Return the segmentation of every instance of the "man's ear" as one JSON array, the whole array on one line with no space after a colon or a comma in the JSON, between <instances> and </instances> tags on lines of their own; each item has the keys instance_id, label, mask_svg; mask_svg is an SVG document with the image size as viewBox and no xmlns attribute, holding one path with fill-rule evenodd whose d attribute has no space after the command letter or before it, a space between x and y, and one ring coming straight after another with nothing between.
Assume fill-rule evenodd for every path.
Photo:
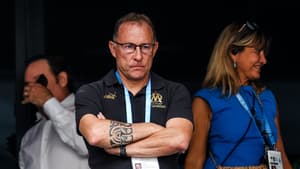
<instances>
[{"instance_id":1,"label":"man's ear","mask_svg":"<svg viewBox=\"0 0 300 169\"><path fill-rule=\"evenodd\" d=\"M113 41L109 41L108 43L111 54L115 59L116 57L116 45Z\"/></svg>"},{"instance_id":2,"label":"man's ear","mask_svg":"<svg viewBox=\"0 0 300 169\"><path fill-rule=\"evenodd\" d=\"M67 73L63 71L64 72L60 72L58 75L58 82L61 87L66 87L68 83L68 74Z\"/></svg>"},{"instance_id":3,"label":"man's ear","mask_svg":"<svg viewBox=\"0 0 300 169\"><path fill-rule=\"evenodd\" d=\"M159 42L156 41L154 46L153 53L153 57L156 56L156 52L157 52L159 46Z\"/></svg>"}]
</instances>

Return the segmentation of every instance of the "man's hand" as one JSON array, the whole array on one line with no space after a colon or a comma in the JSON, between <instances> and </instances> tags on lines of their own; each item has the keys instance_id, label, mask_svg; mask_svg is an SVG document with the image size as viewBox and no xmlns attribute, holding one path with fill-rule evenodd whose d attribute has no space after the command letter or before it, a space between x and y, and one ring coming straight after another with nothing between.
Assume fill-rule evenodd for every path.
<instances>
[{"instance_id":1,"label":"man's hand","mask_svg":"<svg viewBox=\"0 0 300 169\"><path fill-rule=\"evenodd\" d=\"M24 99L22 102L22 104L32 103L38 107L42 107L45 102L49 99L53 97L53 96L49 89L38 83L29 83L24 87L23 94Z\"/></svg>"}]
</instances>

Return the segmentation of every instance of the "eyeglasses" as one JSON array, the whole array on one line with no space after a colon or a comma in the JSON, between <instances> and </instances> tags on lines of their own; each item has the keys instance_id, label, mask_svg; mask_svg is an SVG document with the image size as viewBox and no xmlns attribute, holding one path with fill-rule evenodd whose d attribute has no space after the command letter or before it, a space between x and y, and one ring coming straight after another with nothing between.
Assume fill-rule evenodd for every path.
<instances>
[{"instance_id":1,"label":"eyeglasses","mask_svg":"<svg viewBox=\"0 0 300 169\"><path fill-rule=\"evenodd\" d=\"M239 40L243 39L248 36L254 33L255 31L256 33L259 29L258 25L254 22L246 21L246 23L245 23L239 28L237 33L236 35L236 39Z\"/></svg>"},{"instance_id":2,"label":"eyeglasses","mask_svg":"<svg viewBox=\"0 0 300 169\"><path fill-rule=\"evenodd\" d=\"M246 23L242 25L240 29L239 28L238 32L250 31L248 30L253 31L254 31L258 29L259 28L257 24L254 22L246 21Z\"/></svg>"},{"instance_id":3,"label":"eyeglasses","mask_svg":"<svg viewBox=\"0 0 300 169\"><path fill-rule=\"evenodd\" d=\"M153 43L143 43L138 45L133 43L120 43L115 41L111 41L114 43L122 47L120 48L127 54L131 54L135 52L137 47L139 47L141 52L144 54L151 54L152 51L155 44Z\"/></svg>"}]
</instances>

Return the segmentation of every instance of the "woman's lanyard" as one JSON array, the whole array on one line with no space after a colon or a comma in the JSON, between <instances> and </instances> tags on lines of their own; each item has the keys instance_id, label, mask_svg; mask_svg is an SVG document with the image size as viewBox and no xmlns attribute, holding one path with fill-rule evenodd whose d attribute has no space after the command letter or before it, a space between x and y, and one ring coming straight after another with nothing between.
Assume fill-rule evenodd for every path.
<instances>
[{"instance_id":1,"label":"woman's lanyard","mask_svg":"<svg viewBox=\"0 0 300 169\"><path fill-rule=\"evenodd\" d=\"M145 106L145 122L150 122L151 112L151 80L150 78L147 84L146 91L146 96L145 101L146 99ZM131 102L128 89L123 85L124 89L125 96L126 112L127 123L133 123L132 116L132 111ZM120 84L122 84L122 81L118 72L117 70L115 73L115 74Z\"/></svg>"},{"instance_id":2,"label":"woman's lanyard","mask_svg":"<svg viewBox=\"0 0 300 169\"><path fill-rule=\"evenodd\" d=\"M271 146L271 149L275 150L275 140L273 135L272 132L269 122L263 110L263 106L261 101L258 95L253 91L253 92L255 96L258 101L259 104L262 111L262 113L264 120L264 127L265 131L264 129L263 133L266 137L268 141L270 146Z\"/></svg>"},{"instance_id":3,"label":"woman's lanyard","mask_svg":"<svg viewBox=\"0 0 300 169\"><path fill-rule=\"evenodd\" d=\"M272 131L267 118L265 115L265 113L263 111L263 106L260 100L255 92L253 91L255 96L259 103L260 107L261 108L264 121L264 129L263 129L260 127L259 126L260 131L264 138L266 137L267 143L268 141L269 146L271 146L270 148L274 150L275 148L275 140L273 136ZM247 111L251 118L255 120L246 103L242 96L241 97L240 93L237 93L236 96L239 101L245 110Z\"/></svg>"}]
</instances>

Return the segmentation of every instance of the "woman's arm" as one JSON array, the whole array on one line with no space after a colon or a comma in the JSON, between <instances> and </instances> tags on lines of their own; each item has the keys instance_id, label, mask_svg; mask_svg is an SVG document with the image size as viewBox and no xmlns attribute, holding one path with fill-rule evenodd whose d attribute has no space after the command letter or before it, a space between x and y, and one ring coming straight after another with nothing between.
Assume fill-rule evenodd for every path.
<instances>
[{"instance_id":1,"label":"woman's arm","mask_svg":"<svg viewBox=\"0 0 300 169\"><path fill-rule=\"evenodd\" d=\"M194 129L192 138L188 152L185 162L185 169L202 169L206 158L207 146L208 135L210 127L210 122L212 114L209 105L202 99L198 97L195 97L192 105L194 120Z\"/></svg>"}]
</instances>

